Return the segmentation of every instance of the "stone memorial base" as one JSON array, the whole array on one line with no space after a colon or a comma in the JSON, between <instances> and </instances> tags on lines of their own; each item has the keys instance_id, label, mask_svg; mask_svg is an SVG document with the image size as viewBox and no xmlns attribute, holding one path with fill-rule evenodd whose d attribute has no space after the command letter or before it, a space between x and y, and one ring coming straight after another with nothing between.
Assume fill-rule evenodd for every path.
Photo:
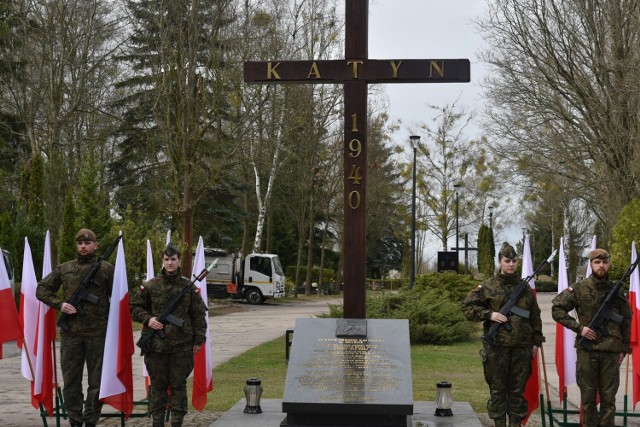
<instances>
[{"instance_id":1,"label":"stone memorial base","mask_svg":"<svg viewBox=\"0 0 640 427\"><path fill-rule=\"evenodd\" d=\"M280 427L358 426L379 427L406 427L408 417L413 413L413 402L410 347L408 321L403 319L297 319L290 356L281 409L287 414Z\"/></svg>"},{"instance_id":2,"label":"stone memorial base","mask_svg":"<svg viewBox=\"0 0 640 427\"><path fill-rule=\"evenodd\" d=\"M452 409L454 415L450 417L435 417L435 403L418 401L414 403L414 414L407 419L406 427L483 427L468 402L454 402ZM261 399L262 414L246 414L242 412L246 404L245 399L242 399L213 423L210 427L279 427L284 415L282 411L282 401L278 399Z\"/></svg>"}]
</instances>

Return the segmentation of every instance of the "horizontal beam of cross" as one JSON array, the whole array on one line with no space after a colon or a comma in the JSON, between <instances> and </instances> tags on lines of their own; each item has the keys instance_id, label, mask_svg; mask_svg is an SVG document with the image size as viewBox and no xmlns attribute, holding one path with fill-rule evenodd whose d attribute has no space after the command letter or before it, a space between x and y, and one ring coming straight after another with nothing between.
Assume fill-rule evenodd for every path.
<instances>
[{"instance_id":1,"label":"horizontal beam of cross","mask_svg":"<svg viewBox=\"0 0 640 427\"><path fill-rule=\"evenodd\" d=\"M470 63L468 59L411 59L377 60L366 59L354 60L339 60L271 61L244 62L244 80L248 83L283 83L287 82L306 83L337 83L360 80L369 83L463 83L470 81Z\"/></svg>"}]
</instances>

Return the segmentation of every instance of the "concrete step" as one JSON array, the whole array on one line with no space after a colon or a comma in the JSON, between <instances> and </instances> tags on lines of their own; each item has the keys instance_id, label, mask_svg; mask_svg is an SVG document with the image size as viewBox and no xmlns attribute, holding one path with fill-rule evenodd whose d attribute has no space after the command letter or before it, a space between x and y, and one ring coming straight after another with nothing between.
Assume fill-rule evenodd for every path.
<instances>
[{"instance_id":1,"label":"concrete step","mask_svg":"<svg viewBox=\"0 0 640 427\"><path fill-rule=\"evenodd\" d=\"M241 400L214 422L210 427L279 427L286 414L282 412L282 401L278 399L262 399L260 405L262 410L262 414L245 414L243 411L246 404L245 399ZM407 427L483 427L468 402L454 402L452 409L453 417L435 417L435 402L421 402L414 402L414 414L407 423Z\"/></svg>"}]
</instances>

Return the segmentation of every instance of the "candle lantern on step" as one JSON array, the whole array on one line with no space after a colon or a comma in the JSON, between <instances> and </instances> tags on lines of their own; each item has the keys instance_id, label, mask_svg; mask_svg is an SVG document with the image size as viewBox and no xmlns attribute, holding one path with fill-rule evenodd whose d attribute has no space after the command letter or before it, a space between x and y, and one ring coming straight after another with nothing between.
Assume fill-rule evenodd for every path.
<instances>
[{"instance_id":1,"label":"candle lantern on step","mask_svg":"<svg viewBox=\"0 0 640 427\"><path fill-rule=\"evenodd\" d=\"M243 413L254 414L262 413L260 405L260 400L263 389L260 380L256 378L251 378L246 381L246 384L244 388L244 392L246 400L246 405Z\"/></svg>"},{"instance_id":2,"label":"candle lantern on step","mask_svg":"<svg viewBox=\"0 0 640 427\"><path fill-rule=\"evenodd\" d=\"M451 392L452 384L446 381L442 381L437 383L437 389L435 403L436 409L435 416L453 416L451 407L453 403L453 400Z\"/></svg>"}]
</instances>

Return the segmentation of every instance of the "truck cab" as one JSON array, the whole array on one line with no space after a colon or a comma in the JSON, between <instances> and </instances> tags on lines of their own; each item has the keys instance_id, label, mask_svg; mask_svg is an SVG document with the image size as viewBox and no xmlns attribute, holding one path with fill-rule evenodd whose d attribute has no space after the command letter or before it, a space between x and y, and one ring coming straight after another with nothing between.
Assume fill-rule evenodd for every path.
<instances>
[{"instance_id":1,"label":"truck cab","mask_svg":"<svg viewBox=\"0 0 640 427\"><path fill-rule=\"evenodd\" d=\"M230 298L245 299L251 304L260 304L269 298L280 298L285 296L285 276L278 256L274 254L262 253L252 253L243 258L238 253L215 249L205 249L205 263L208 268L213 263L215 264L207 276L208 294L215 298Z\"/></svg>"},{"instance_id":2,"label":"truck cab","mask_svg":"<svg viewBox=\"0 0 640 427\"><path fill-rule=\"evenodd\" d=\"M12 261L10 252L6 250L2 249L2 254L4 262L5 267L7 271L10 286L12 290L12 292L15 292L15 280L14 269Z\"/></svg>"}]
</instances>

